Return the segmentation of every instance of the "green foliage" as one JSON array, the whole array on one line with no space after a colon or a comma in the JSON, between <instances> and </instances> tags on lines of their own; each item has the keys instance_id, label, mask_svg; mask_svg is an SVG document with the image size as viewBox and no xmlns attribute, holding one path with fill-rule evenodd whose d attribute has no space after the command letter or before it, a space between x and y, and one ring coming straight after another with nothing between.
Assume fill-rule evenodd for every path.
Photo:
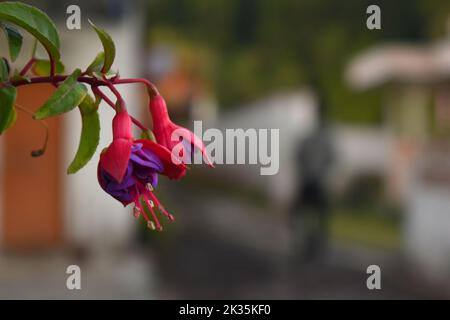
<instances>
[{"instance_id":1,"label":"green foliage","mask_svg":"<svg viewBox=\"0 0 450 320\"><path fill-rule=\"evenodd\" d=\"M156 142L156 139L153 133L149 128L148 130L144 131L142 131L140 138L143 139L152 140L150 141Z\"/></svg>"},{"instance_id":2,"label":"green foliage","mask_svg":"<svg viewBox=\"0 0 450 320\"><path fill-rule=\"evenodd\" d=\"M86 95L83 101L79 106L82 122L82 130L78 149L74 159L69 166L67 172L69 174L75 173L87 164L94 154L99 143L100 135L100 124L98 111L99 99L95 101L90 95Z\"/></svg>"},{"instance_id":3,"label":"green foliage","mask_svg":"<svg viewBox=\"0 0 450 320\"><path fill-rule=\"evenodd\" d=\"M5 32L9 47L10 58L14 62L22 49L22 35L13 25L23 28L35 38L31 57L35 57L37 42L41 43L49 55L49 59L35 59L30 61L29 65L34 74L42 77L55 75L63 73L65 68L60 59L60 41L55 25L45 13L32 6L18 2L0 2L0 28ZM86 86L77 80L83 74L80 69L77 69L61 83L55 83L57 89L41 108L33 114L33 119L40 120L66 113L78 106L81 115L82 125L81 137L76 155L68 168L68 173L75 173L84 166L92 157L95 152L99 142L100 128L98 109L101 99L94 99L88 95ZM29 69L25 69L22 73L15 69L11 74L7 60L2 58L0 62L0 134L12 125L16 117L16 112L14 105L16 94L16 88L11 84L19 82L33 82L26 74ZM103 46L103 52L99 53L84 74L101 80L105 74L109 73L115 57L115 46L113 40L105 30L99 28L89 21L99 37Z\"/></svg>"},{"instance_id":4,"label":"green foliage","mask_svg":"<svg viewBox=\"0 0 450 320\"><path fill-rule=\"evenodd\" d=\"M100 52L95 58L89 66L87 67L86 72L87 73L101 72L105 62L105 54L104 52Z\"/></svg>"},{"instance_id":5,"label":"green foliage","mask_svg":"<svg viewBox=\"0 0 450 320\"><path fill-rule=\"evenodd\" d=\"M102 29L96 26L90 21L89 22L92 27L93 27L101 41L104 51L103 60L103 65L101 69L102 74L103 73L107 73L110 69L114 61L115 57L115 45L112 39L108 33ZM97 56L96 59L101 59L101 56ZM95 61L94 59L94 63L96 63Z\"/></svg>"},{"instance_id":6,"label":"green foliage","mask_svg":"<svg viewBox=\"0 0 450 320\"><path fill-rule=\"evenodd\" d=\"M15 114L16 112L14 107L16 96L16 88L11 86L7 86L0 89L0 135L13 124L16 116Z\"/></svg>"},{"instance_id":7,"label":"green foliage","mask_svg":"<svg viewBox=\"0 0 450 320\"><path fill-rule=\"evenodd\" d=\"M25 81L30 82L30 78L27 76L21 75L19 71L16 69L15 69L12 76L11 75L11 80L14 81Z\"/></svg>"},{"instance_id":8,"label":"green foliage","mask_svg":"<svg viewBox=\"0 0 450 320\"><path fill-rule=\"evenodd\" d=\"M71 110L79 105L87 95L87 89L85 85L77 81L78 77L82 74L80 69L76 69L58 88L54 93L47 101L34 115L34 119L40 120L65 113Z\"/></svg>"},{"instance_id":9,"label":"green foliage","mask_svg":"<svg viewBox=\"0 0 450 320\"><path fill-rule=\"evenodd\" d=\"M216 56L215 72L210 79L221 106L229 107L258 99L276 92L309 86L314 88L326 102L327 113L333 120L354 123L379 123L382 115L381 90L375 90L365 93L355 93L345 82L343 72L353 56L362 50L390 41L415 42L425 42L433 37L444 37L447 16L450 9L450 2L438 0L420 0L376 1L382 11L382 31L369 31L366 27L366 8L373 2L366 0L350 0L342 2L331 0L276 0L220 0L216 1L188 0L171 1L155 0L149 5L148 18L152 44L160 34L180 34L184 45L189 42L194 51L203 46L209 48Z\"/></svg>"},{"instance_id":10,"label":"green foliage","mask_svg":"<svg viewBox=\"0 0 450 320\"><path fill-rule=\"evenodd\" d=\"M13 124L16 118L16 112L14 107L16 96L16 88L12 86L0 87L0 135ZM0 59L0 82L7 80L9 75L9 70L6 59Z\"/></svg>"},{"instance_id":11,"label":"green foliage","mask_svg":"<svg viewBox=\"0 0 450 320\"><path fill-rule=\"evenodd\" d=\"M33 65L32 69L35 74L41 76L48 76L50 75L51 67L50 62L49 60L41 59L36 59L36 60ZM55 73L57 74L61 74L65 71L65 67L62 63L62 62L58 61L55 65Z\"/></svg>"},{"instance_id":12,"label":"green foliage","mask_svg":"<svg viewBox=\"0 0 450 320\"><path fill-rule=\"evenodd\" d=\"M6 21L21 27L26 30L42 43L53 61L59 61L60 55L59 49L60 47L60 42L58 33L54 24L44 12L32 6L18 2L0 2L0 21ZM12 50L18 50L16 48Z\"/></svg>"},{"instance_id":13,"label":"green foliage","mask_svg":"<svg viewBox=\"0 0 450 320\"><path fill-rule=\"evenodd\" d=\"M362 245L387 250L398 250L402 245L402 235L400 222L393 215L389 216L385 213L367 206L368 207L356 209L345 207L337 207L330 215L330 233L333 240L344 243Z\"/></svg>"},{"instance_id":14,"label":"green foliage","mask_svg":"<svg viewBox=\"0 0 450 320\"><path fill-rule=\"evenodd\" d=\"M5 25L1 23L0 22L0 27L4 32L6 36L8 41L10 57L12 61L15 61L20 52L22 45L23 38L19 31L15 28L11 26Z\"/></svg>"},{"instance_id":15,"label":"green foliage","mask_svg":"<svg viewBox=\"0 0 450 320\"><path fill-rule=\"evenodd\" d=\"M7 81L9 76L9 68L7 60L4 58L0 58L0 82Z\"/></svg>"}]
</instances>

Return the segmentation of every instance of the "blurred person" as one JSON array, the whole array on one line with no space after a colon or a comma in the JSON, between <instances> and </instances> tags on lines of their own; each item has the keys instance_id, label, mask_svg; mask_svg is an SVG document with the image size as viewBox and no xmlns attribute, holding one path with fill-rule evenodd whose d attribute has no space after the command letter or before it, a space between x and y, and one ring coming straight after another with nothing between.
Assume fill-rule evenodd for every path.
<instances>
[{"instance_id":1,"label":"blurred person","mask_svg":"<svg viewBox=\"0 0 450 320\"><path fill-rule=\"evenodd\" d=\"M297 175L297 193L291 211L291 217L293 225L293 229L295 257L299 258L303 261L312 260L322 253L326 247L328 236L328 225L330 206L330 198L327 183L334 155L328 124L325 118L325 108L322 100L318 105L318 120L316 128L300 143L298 152L296 154L296 161L299 165Z\"/></svg>"}]
</instances>

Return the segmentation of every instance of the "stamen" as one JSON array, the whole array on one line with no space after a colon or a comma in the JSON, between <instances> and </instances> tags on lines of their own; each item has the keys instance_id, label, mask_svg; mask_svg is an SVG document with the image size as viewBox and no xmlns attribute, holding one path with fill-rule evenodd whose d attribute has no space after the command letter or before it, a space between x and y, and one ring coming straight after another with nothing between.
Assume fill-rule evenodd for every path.
<instances>
[{"instance_id":1,"label":"stamen","mask_svg":"<svg viewBox=\"0 0 450 320\"><path fill-rule=\"evenodd\" d=\"M146 186L147 190L151 192L151 191L155 190L154 189L151 183L147 183Z\"/></svg>"},{"instance_id":2,"label":"stamen","mask_svg":"<svg viewBox=\"0 0 450 320\"><path fill-rule=\"evenodd\" d=\"M144 198L150 210L153 217L154 222L156 223L156 228L158 231L162 231L162 227L158 219L157 218L155 213L153 209L153 202L150 202L152 201L148 199L146 195L143 195Z\"/></svg>"},{"instance_id":3,"label":"stamen","mask_svg":"<svg viewBox=\"0 0 450 320\"><path fill-rule=\"evenodd\" d=\"M138 219L139 218L141 214L141 211L136 205L133 209L133 214L136 219Z\"/></svg>"},{"instance_id":4,"label":"stamen","mask_svg":"<svg viewBox=\"0 0 450 320\"><path fill-rule=\"evenodd\" d=\"M148 228L152 230L155 230L156 229L155 225L153 221L148 221L147 224Z\"/></svg>"},{"instance_id":5,"label":"stamen","mask_svg":"<svg viewBox=\"0 0 450 320\"><path fill-rule=\"evenodd\" d=\"M149 195L156 204L156 205L161 212L172 222L175 221L175 217L165 210L165 209L161 204L155 195L151 192L148 192Z\"/></svg>"},{"instance_id":6,"label":"stamen","mask_svg":"<svg viewBox=\"0 0 450 320\"><path fill-rule=\"evenodd\" d=\"M144 218L144 220L148 223L150 221L145 211L142 206L140 201L141 197L139 196L134 200L135 204Z\"/></svg>"}]
</instances>

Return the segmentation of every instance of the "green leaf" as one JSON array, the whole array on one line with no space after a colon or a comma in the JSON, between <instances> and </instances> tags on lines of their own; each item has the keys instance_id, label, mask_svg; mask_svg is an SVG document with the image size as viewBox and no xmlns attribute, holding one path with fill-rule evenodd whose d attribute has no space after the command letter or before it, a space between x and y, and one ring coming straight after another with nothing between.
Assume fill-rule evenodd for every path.
<instances>
[{"instance_id":1,"label":"green leaf","mask_svg":"<svg viewBox=\"0 0 450 320\"><path fill-rule=\"evenodd\" d=\"M71 174L75 173L87 164L94 154L99 143L100 135L100 124L98 111L99 99L94 102L93 98L88 94L79 106L82 122L82 129L78 149L75 157L67 169L67 173Z\"/></svg>"},{"instance_id":2,"label":"green leaf","mask_svg":"<svg viewBox=\"0 0 450 320\"><path fill-rule=\"evenodd\" d=\"M35 63L33 64L32 71L37 75L42 76L46 76L50 75L51 66L49 60L41 59L36 59ZM64 73L65 67L59 60L56 64L56 66L55 70L56 74L60 74Z\"/></svg>"},{"instance_id":3,"label":"green leaf","mask_svg":"<svg viewBox=\"0 0 450 320\"><path fill-rule=\"evenodd\" d=\"M0 20L14 24L21 27L29 32L42 43L50 56L55 61L59 61L60 57L60 51L59 53L60 43L59 36L56 28L54 24L46 14L40 10L32 6L18 2L0 2Z\"/></svg>"},{"instance_id":4,"label":"green leaf","mask_svg":"<svg viewBox=\"0 0 450 320\"><path fill-rule=\"evenodd\" d=\"M9 69L7 60L4 58L0 58L0 82L3 82L8 80L9 76Z\"/></svg>"},{"instance_id":5,"label":"green leaf","mask_svg":"<svg viewBox=\"0 0 450 320\"><path fill-rule=\"evenodd\" d=\"M101 67L101 73L105 73L109 71L114 61L115 57L115 45L112 39L108 33L102 29L96 26L89 20L90 25L93 27L100 39L101 40L104 51L104 61L102 69Z\"/></svg>"},{"instance_id":6,"label":"green leaf","mask_svg":"<svg viewBox=\"0 0 450 320\"><path fill-rule=\"evenodd\" d=\"M81 74L81 69L76 69L58 88L54 93L47 101L34 115L34 119L41 120L53 116L59 115L67 112L78 106L83 100L87 94L87 90L86 86L76 80Z\"/></svg>"},{"instance_id":7,"label":"green leaf","mask_svg":"<svg viewBox=\"0 0 450 320\"><path fill-rule=\"evenodd\" d=\"M148 129L144 131L143 130L140 136L141 139L145 139L150 140L154 142L156 142L156 139L152 131L153 130Z\"/></svg>"},{"instance_id":8,"label":"green leaf","mask_svg":"<svg viewBox=\"0 0 450 320\"><path fill-rule=\"evenodd\" d=\"M6 125L4 130L6 130L12 126L15 122L17 118L17 115L16 108L13 108L7 121L6 120Z\"/></svg>"},{"instance_id":9,"label":"green leaf","mask_svg":"<svg viewBox=\"0 0 450 320\"><path fill-rule=\"evenodd\" d=\"M15 111L14 107L16 96L16 88L12 86L7 86L9 87L4 87L0 89L0 135L8 128L12 125L15 119Z\"/></svg>"},{"instance_id":10,"label":"green leaf","mask_svg":"<svg viewBox=\"0 0 450 320\"><path fill-rule=\"evenodd\" d=\"M0 26L3 30L4 31L8 41L10 57L13 62L15 61L20 52L22 46L23 38L20 32L15 28L11 26L5 25L0 23Z\"/></svg>"},{"instance_id":11,"label":"green leaf","mask_svg":"<svg viewBox=\"0 0 450 320\"><path fill-rule=\"evenodd\" d=\"M104 52L100 52L91 63L86 70L86 73L100 72L102 70L104 63L104 61L105 57Z\"/></svg>"},{"instance_id":12,"label":"green leaf","mask_svg":"<svg viewBox=\"0 0 450 320\"><path fill-rule=\"evenodd\" d=\"M33 59L36 55L38 43L38 40L35 38L33 42L31 54L31 56Z\"/></svg>"},{"instance_id":13,"label":"green leaf","mask_svg":"<svg viewBox=\"0 0 450 320\"><path fill-rule=\"evenodd\" d=\"M95 72L95 71L91 73L91 75L100 80L103 80L105 75L106 77L106 78L110 79L114 77L116 77L120 74L118 72L111 70L107 71L109 72L103 73L99 72Z\"/></svg>"},{"instance_id":14,"label":"green leaf","mask_svg":"<svg viewBox=\"0 0 450 320\"><path fill-rule=\"evenodd\" d=\"M13 75L11 78L11 80L16 81L21 81L25 80L27 82L31 82L31 79L28 77L24 75L21 75L19 70L15 69L14 68Z\"/></svg>"}]
</instances>

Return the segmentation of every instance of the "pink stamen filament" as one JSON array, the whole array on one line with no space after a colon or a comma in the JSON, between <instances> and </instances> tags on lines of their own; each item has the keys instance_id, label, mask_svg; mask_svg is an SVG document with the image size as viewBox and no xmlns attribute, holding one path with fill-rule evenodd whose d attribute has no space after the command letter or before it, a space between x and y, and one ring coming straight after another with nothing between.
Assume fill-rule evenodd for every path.
<instances>
[{"instance_id":1,"label":"pink stamen filament","mask_svg":"<svg viewBox=\"0 0 450 320\"><path fill-rule=\"evenodd\" d=\"M157 218L155 213L153 209L153 205L151 204L149 199L148 198L146 194L144 194L143 197L153 217L153 219L156 225L156 227L158 231L162 231L162 227L158 219Z\"/></svg>"},{"instance_id":2,"label":"pink stamen filament","mask_svg":"<svg viewBox=\"0 0 450 320\"><path fill-rule=\"evenodd\" d=\"M134 201L135 205L139 210L142 214L143 217L149 227L150 227L151 222L148 217L144 209L141 204L141 196L140 194L137 186L135 186L137 196L135 197Z\"/></svg>"},{"instance_id":3,"label":"pink stamen filament","mask_svg":"<svg viewBox=\"0 0 450 320\"><path fill-rule=\"evenodd\" d=\"M174 216L170 214L170 213L166 211L157 198L151 191L148 191L148 193L150 196L152 200L156 205L161 212L171 221L173 222L175 220Z\"/></svg>"},{"instance_id":4,"label":"pink stamen filament","mask_svg":"<svg viewBox=\"0 0 450 320\"><path fill-rule=\"evenodd\" d=\"M140 196L138 196L134 201L134 202L136 206L139 210L147 223L148 223L149 219L147 215L140 202Z\"/></svg>"}]
</instances>

